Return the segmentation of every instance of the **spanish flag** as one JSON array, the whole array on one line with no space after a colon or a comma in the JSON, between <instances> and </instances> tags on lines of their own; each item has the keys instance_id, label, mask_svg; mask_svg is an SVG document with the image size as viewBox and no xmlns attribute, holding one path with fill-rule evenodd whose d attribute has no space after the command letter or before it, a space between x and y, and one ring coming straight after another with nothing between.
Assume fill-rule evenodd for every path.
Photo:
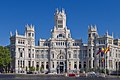
<instances>
[{"instance_id":1,"label":"spanish flag","mask_svg":"<svg viewBox=\"0 0 120 80\"><path fill-rule=\"evenodd\" d=\"M106 54L109 50L110 52L110 46L108 46L105 51L104 53Z\"/></svg>"},{"instance_id":2,"label":"spanish flag","mask_svg":"<svg viewBox=\"0 0 120 80\"><path fill-rule=\"evenodd\" d=\"M100 49L96 55L100 54L100 53L104 54L105 49L103 47L101 50Z\"/></svg>"},{"instance_id":3,"label":"spanish flag","mask_svg":"<svg viewBox=\"0 0 120 80\"><path fill-rule=\"evenodd\" d=\"M102 47L101 52L104 53L105 49L103 48Z\"/></svg>"}]
</instances>

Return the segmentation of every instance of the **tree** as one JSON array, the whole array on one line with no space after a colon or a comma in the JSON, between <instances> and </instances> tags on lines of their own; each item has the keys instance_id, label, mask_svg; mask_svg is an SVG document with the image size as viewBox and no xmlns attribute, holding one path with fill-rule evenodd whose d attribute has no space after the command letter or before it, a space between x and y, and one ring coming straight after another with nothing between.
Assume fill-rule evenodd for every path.
<instances>
[{"instance_id":1,"label":"tree","mask_svg":"<svg viewBox=\"0 0 120 80\"><path fill-rule=\"evenodd\" d=\"M39 71L39 67L38 68L37 66L36 71Z\"/></svg>"},{"instance_id":2,"label":"tree","mask_svg":"<svg viewBox=\"0 0 120 80\"><path fill-rule=\"evenodd\" d=\"M11 59L10 56L10 50L6 47L0 46L0 72L3 72L4 70L6 73L10 64Z\"/></svg>"},{"instance_id":3,"label":"tree","mask_svg":"<svg viewBox=\"0 0 120 80\"><path fill-rule=\"evenodd\" d=\"M35 66L34 68L33 66L29 68L29 71L33 71L31 72L35 71Z\"/></svg>"}]
</instances>

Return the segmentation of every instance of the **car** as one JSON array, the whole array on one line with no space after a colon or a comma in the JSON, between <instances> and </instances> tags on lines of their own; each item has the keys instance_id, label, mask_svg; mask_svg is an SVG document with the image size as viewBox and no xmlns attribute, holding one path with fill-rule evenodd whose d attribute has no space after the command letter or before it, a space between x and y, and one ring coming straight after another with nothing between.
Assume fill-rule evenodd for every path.
<instances>
[{"instance_id":1,"label":"car","mask_svg":"<svg viewBox=\"0 0 120 80\"><path fill-rule=\"evenodd\" d=\"M87 77L87 74L85 73L80 73L80 77Z\"/></svg>"},{"instance_id":2,"label":"car","mask_svg":"<svg viewBox=\"0 0 120 80\"><path fill-rule=\"evenodd\" d=\"M95 72L88 72L87 75L87 77L98 77Z\"/></svg>"},{"instance_id":3,"label":"car","mask_svg":"<svg viewBox=\"0 0 120 80\"><path fill-rule=\"evenodd\" d=\"M74 72L70 72L66 74L68 75L66 76L71 77L79 77L79 74Z\"/></svg>"}]
</instances>

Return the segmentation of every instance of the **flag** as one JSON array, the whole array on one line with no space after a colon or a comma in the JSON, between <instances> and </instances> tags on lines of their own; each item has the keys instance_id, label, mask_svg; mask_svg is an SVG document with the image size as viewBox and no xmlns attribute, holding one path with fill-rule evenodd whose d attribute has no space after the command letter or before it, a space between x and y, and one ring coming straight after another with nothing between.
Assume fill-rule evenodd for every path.
<instances>
[{"instance_id":1,"label":"flag","mask_svg":"<svg viewBox=\"0 0 120 80\"><path fill-rule=\"evenodd\" d=\"M104 53L105 49L103 48L102 47L101 52Z\"/></svg>"},{"instance_id":2,"label":"flag","mask_svg":"<svg viewBox=\"0 0 120 80\"><path fill-rule=\"evenodd\" d=\"M101 51L102 50L99 50L96 55L98 55Z\"/></svg>"},{"instance_id":3,"label":"flag","mask_svg":"<svg viewBox=\"0 0 120 80\"><path fill-rule=\"evenodd\" d=\"M106 54L109 50L110 52L110 46L108 46L105 51L104 53Z\"/></svg>"},{"instance_id":4,"label":"flag","mask_svg":"<svg viewBox=\"0 0 120 80\"><path fill-rule=\"evenodd\" d=\"M105 51L103 47L102 49L98 51L96 55L101 54L99 53L104 54L104 50Z\"/></svg>"}]
</instances>

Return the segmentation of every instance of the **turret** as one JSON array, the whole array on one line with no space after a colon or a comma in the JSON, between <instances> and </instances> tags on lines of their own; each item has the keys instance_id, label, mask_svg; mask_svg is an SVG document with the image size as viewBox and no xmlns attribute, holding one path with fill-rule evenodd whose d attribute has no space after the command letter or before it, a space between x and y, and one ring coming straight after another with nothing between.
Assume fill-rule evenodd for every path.
<instances>
[{"instance_id":1,"label":"turret","mask_svg":"<svg viewBox=\"0 0 120 80\"><path fill-rule=\"evenodd\" d=\"M25 35L30 38L33 38L33 40L35 36L34 33L35 35L34 29L34 25L30 24L32 25L28 25L27 23L26 28L26 30Z\"/></svg>"},{"instance_id":2,"label":"turret","mask_svg":"<svg viewBox=\"0 0 120 80\"><path fill-rule=\"evenodd\" d=\"M92 26L94 25L90 25L89 27L88 25L88 39L96 39L94 38L98 37L97 29L96 25Z\"/></svg>"},{"instance_id":3,"label":"turret","mask_svg":"<svg viewBox=\"0 0 120 80\"><path fill-rule=\"evenodd\" d=\"M34 25L30 24L32 25L28 25L27 23L26 28L25 36L27 37L28 41L28 45L34 46L35 44L35 36Z\"/></svg>"},{"instance_id":4,"label":"turret","mask_svg":"<svg viewBox=\"0 0 120 80\"><path fill-rule=\"evenodd\" d=\"M65 10L63 8L61 13L61 10L60 13L58 9L57 8L54 16L55 26L56 29L64 29L66 26L66 17Z\"/></svg>"}]
</instances>

